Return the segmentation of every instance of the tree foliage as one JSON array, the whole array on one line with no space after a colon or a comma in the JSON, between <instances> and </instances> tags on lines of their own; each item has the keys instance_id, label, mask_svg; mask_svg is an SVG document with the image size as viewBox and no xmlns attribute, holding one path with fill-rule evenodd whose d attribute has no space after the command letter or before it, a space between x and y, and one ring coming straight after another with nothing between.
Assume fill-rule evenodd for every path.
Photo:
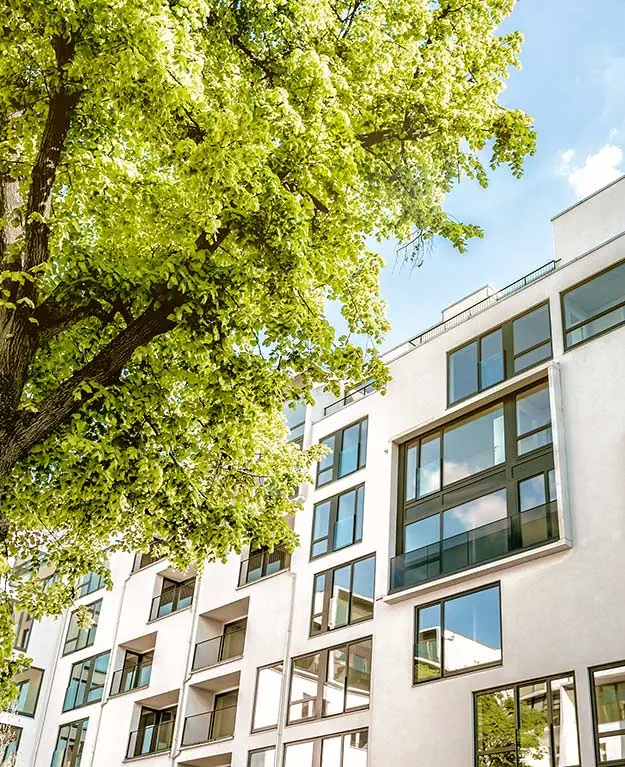
<instances>
[{"instance_id":1,"label":"tree foliage","mask_svg":"<svg viewBox=\"0 0 625 767\"><path fill-rule=\"evenodd\" d=\"M304 478L315 453L286 445L281 403L296 396L309 397L313 381L335 386L372 377L383 387L387 374L374 353L387 327L377 282L382 259L363 244L369 236L395 237L416 247L439 235L461 250L479 228L453 219L443 209L444 196L462 176L487 184L487 168L507 164L516 176L535 143L529 117L498 102L511 66L516 66L522 38L516 33L498 36L496 29L513 9L514 0L32 0L3 0L0 56L0 534L7 557L44 559L57 571L58 581L45 591L34 580L18 579L18 601L38 616L59 611L73 598L75 577L93 569L107 577L106 560L111 549L145 549L156 537L162 552L181 566L222 557L249 541L270 545L295 542L284 516L295 508L289 490ZM348 331L338 336L325 314L328 301L340 303ZM356 333L372 339L368 353L353 341Z\"/></svg>"}]
</instances>

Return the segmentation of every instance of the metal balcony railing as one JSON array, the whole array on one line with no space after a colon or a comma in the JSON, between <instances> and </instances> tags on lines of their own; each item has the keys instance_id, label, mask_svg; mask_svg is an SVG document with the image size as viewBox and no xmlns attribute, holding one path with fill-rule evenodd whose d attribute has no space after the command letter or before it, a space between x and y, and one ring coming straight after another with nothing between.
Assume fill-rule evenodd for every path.
<instances>
[{"instance_id":1,"label":"metal balcony railing","mask_svg":"<svg viewBox=\"0 0 625 767\"><path fill-rule=\"evenodd\" d=\"M245 585L288 568L290 564L290 553L284 546L278 546L272 551L264 550L254 553L247 559L242 561L240 565L239 576L239 586Z\"/></svg>"},{"instance_id":2,"label":"metal balcony railing","mask_svg":"<svg viewBox=\"0 0 625 767\"><path fill-rule=\"evenodd\" d=\"M117 695L133 690L143 688L148 686L151 678L152 660L119 669L113 672L110 693L111 697Z\"/></svg>"},{"instance_id":3,"label":"metal balcony railing","mask_svg":"<svg viewBox=\"0 0 625 767\"><path fill-rule=\"evenodd\" d=\"M188 746L201 744L216 740L233 736L235 724L237 706L235 705L190 716L185 718L182 737L182 746Z\"/></svg>"},{"instance_id":4,"label":"metal balcony railing","mask_svg":"<svg viewBox=\"0 0 625 767\"><path fill-rule=\"evenodd\" d=\"M153 598L150 613L150 620L154 620L182 609L189 606L193 600L195 585L195 578L164 590L160 594Z\"/></svg>"},{"instance_id":5,"label":"metal balcony railing","mask_svg":"<svg viewBox=\"0 0 625 767\"><path fill-rule=\"evenodd\" d=\"M340 410L353 402L363 398L369 394L375 391L375 387L372 382L368 382L346 392L343 397L333 402L324 408L324 416L327 416Z\"/></svg>"},{"instance_id":6,"label":"metal balcony railing","mask_svg":"<svg viewBox=\"0 0 625 767\"><path fill-rule=\"evenodd\" d=\"M418 549L401 554L391 559L391 578L390 591L394 592L422 584L450 574L498 559L558 539L559 533L556 502L484 525Z\"/></svg>"},{"instance_id":7,"label":"metal balcony railing","mask_svg":"<svg viewBox=\"0 0 625 767\"><path fill-rule=\"evenodd\" d=\"M234 659L242 656L244 648L246 629L242 628L203 641L196 644L193 657L192 666L193 671L203 668L207 668L228 660Z\"/></svg>"},{"instance_id":8,"label":"metal balcony railing","mask_svg":"<svg viewBox=\"0 0 625 767\"><path fill-rule=\"evenodd\" d=\"M130 733L126 756L128 759L157 753L171 749L175 719L155 725L146 726Z\"/></svg>"}]
</instances>

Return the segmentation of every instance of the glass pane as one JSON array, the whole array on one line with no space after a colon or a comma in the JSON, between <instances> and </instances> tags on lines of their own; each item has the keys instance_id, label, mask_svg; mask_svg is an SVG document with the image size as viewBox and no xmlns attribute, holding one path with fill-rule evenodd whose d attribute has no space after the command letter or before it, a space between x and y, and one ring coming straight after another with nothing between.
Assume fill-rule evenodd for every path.
<instances>
[{"instance_id":1,"label":"glass pane","mask_svg":"<svg viewBox=\"0 0 625 767\"><path fill-rule=\"evenodd\" d=\"M407 552L416 550L434 543L440 541L440 515L436 514L427 518L411 523L405 527L405 551Z\"/></svg>"},{"instance_id":2,"label":"glass pane","mask_svg":"<svg viewBox=\"0 0 625 767\"><path fill-rule=\"evenodd\" d=\"M512 761L507 762L511 765L516 765L516 725L515 698L514 689L510 688L492 693L479 694L476 701L477 711L477 752L501 751L512 749ZM480 764L486 765L497 764L484 759ZM500 765L506 765L507 761L501 761Z\"/></svg>"},{"instance_id":3,"label":"glass pane","mask_svg":"<svg viewBox=\"0 0 625 767\"><path fill-rule=\"evenodd\" d=\"M447 538L485 525L503 519L507 516L507 490L503 488L494 492L445 511L443 515L443 538Z\"/></svg>"},{"instance_id":4,"label":"glass pane","mask_svg":"<svg viewBox=\"0 0 625 767\"><path fill-rule=\"evenodd\" d=\"M340 713L344 710L344 696L347 666L347 654L345 646L328 651L328 664L323 696L323 709L324 715L328 715Z\"/></svg>"},{"instance_id":5,"label":"glass pane","mask_svg":"<svg viewBox=\"0 0 625 767\"><path fill-rule=\"evenodd\" d=\"M521 436L527 433L548 425L551 421L548 386L541 386L540 388L534 389L525 394L521 395L516 398L516 406L517 436Z\"/></svg>"},{"instance_id":6,"label":"glass pane","mask_svg":"<svg viewBox=\"0 0 625 767\"><path fill-rule=\"evenodd\" d=\"M515 358L514 363L514 372L518 373L543 361L552 357L552 347L551 342L548 342L530 351Z\"/></svg>"},{"instance_id":7,"label":"glass pane","mask_svg":"<svg viewBox=\"0 0 625 767\"><path fill-rule=\"evenodd\" d=\"M420 681L441 677L441 608L439 604L419 609L417 620L418 625L415 652L415 681Z\"/></svg>"},{"instance_id":8,"label":"glass pane","mask_svg":"<svg viewBox=\"0 0 625 767\"><path fill-rule=\"evenodd\" d=\"M550 426L545 429L535 433L527 437L522 438L517 441L517 452L519 456L527 453L552 443L552 430Z\"/></svg>"},{"instance_id":9,"label":"glass pane","mask_svg":"<svg viewBox=\"0 0 625 767\"><path fill-rule=\"evenodd\" d=\"M322 629L326 576L324 573L315 577L312 612L312 624L311 629L313 634L319 633Z\"/></svg>"},{"instance_id":10,"label":"glass pane","mask_svg":"<svg viewBox=\"0 0 625 767\"><path fill-rule=\"evenodd\" d=\"M557 489L555 475L555 469L548 470L548 474L549 502L557 501Z\"/></svg>"},{"instance_id":11,"label":"glass pane","mask_svg":"<svg viewBox=\"0 0 625 767\"><path fill-rule=\"evenodd\" d=\"M456 425L445 430L443 440L443 480L445 485L452 483L505 461L504 430L504 415L502 406L497 406L479 415L471 417Z\"/></svg>"},{"instance_id":12,"label":"glass pane","mask_svg":"<svg viewBox=\"0 0 625 767\"><path fill-rule=\"evenodd\" d=\"M360 428L360 424L356 424L348 428L343 431L342 445L339 457L339 465L338 476L341 477L358 470L358 453Z\"/></svg>"},{"instance_id":13,"label":"glass pane","mask_svg":"<svg viewBox=\"0 0 625 767\"><path fill-rule=\"evenodd\" d=\"M356 489L340 496L338 500L337 519L334 530L333 543L333 550L339 549L354 543L354 532L356 505Z\"/></svg>"},{"instance_id":14,"label":"glass pane","mask_svg":"<svg viewBox=\"0 0 625 767\"><path fill-rule=\"evenodd\" d=\"M625 307L620 307L604 315L597 319L590 321L584 325L566 334L566 343L568 347L574 346L584 340L592 337L621 324L625 323Z\"/></svg>"},{"instance_id":15,"label":"glass pane","mask_svg":"<svg viewBox=\"0 0 625 767\"><path fill-rule=\"evenodd\" d=\"M356 495L357 495L356 506L356 515L354 537L354 541L357 542L362 540L363 517L364 505L364 486L357 488Z\"/></svg>"},{"instance_id":16,"label":"glass pane","mask_svg":"<svg viewBox=\"0 0 625 767\"><path fill-rule=\"evenodd\" d=\"M270 748L265 750L250 753L248 759L248 767L275 767L275 748Z\"/></svg>"},{"instance_id":17,"label":"glass pane","mask_svg":"<svg viewBox=\"0 0 625 767\"><path fill-rule=\"evenodd\" d=\"M263 668L258 671L257 684L253 718L253 729L276 727L278 723L279 708L283 671L282 664L276 664L267 668Z\"/></svg>"},{"instance_id":18,"label":"glass pane","mask_svg":"<svg viewBox=\"0 0 625 767\"><path fill-rule=\"evenodd\" d=\"M476 392L478 388L477 361L478 345L476 341L452 353L449 357L449 401L454 402Z\"/></svg>"},{"instance_id":19,"label":"glass pane","mask_svg":"<svg viewBox=\"0 0 625 767\"><path fill-rule=\"evenodd\" d=\"M552 706L552 716L556 756L555 761L555 767L577 767L580 763L577 714L575 702L575 688L574 677L567 677L556 680L551 680Z\"/></svg>"},{"instance_id":20,"label":"glass pane","mask_svg":"<svg viewBox=\"0 0 625 767\"><path fill-rule=\"evenodd\" d=\"M301 658L297 658L292 661L291 682L288 719L290 721L315 717L315 702L317 698L320 663L319 653Z\"/></svg>"},{"instance_id":21,"label":"glass pane","mask_svg":"<svg viewBox=\"0 0 625 767\"><path fill-rule=\"evenodd\" d=\"M283 409L289 429L291 431L296 427L300 426L305 421L306 407L306 401L292 401L284 405Z\"/></svg>"},{"instance_id":22,"label":"glass pane","mask_svg":"<svg viewBox=\"0 0 625 767\"><path fill-rule=\"evenodd\" d=\"M419 498L436 491L440 489L440 438L438 434L428 438L422 439L420 445L420 462L418 476L418 492Z\"/></svg>"},{"instance_id":23,"label":"glass pane","mask_svg":"<svg viewBox=\"0 0 625 767\"><path fill-rule=\"evenodd\" d=\"M285 746L284 767L313 767L313 741L306 741L308 742L288 744Z\"/></svg>"},{"instance_id":24,"label":"glass pane","mask_svg":"<svg viewBox=\"0 0 625 767\"><path fill-rule=\"evenodd\" d=\"M409 447L406 453L406 468L405 491L405 498L407 502L416 498L417 476L417 460L418 446Z\"/></svg>"},{"instance_id":25,"label":"glass pane","mask_svg":"<svg viewBox=\"0 0 625 767\"><path fill-rule=\"evenodd\" d=\"M375 557L370 557L366 559L356 562L353 566L353 578L350 622L352 623L373 617L374 590L375 570Z\"/></svg>"},{"instance_id":26,"label":"glass pane","mask_svg":"<svg viewBox=\"0 0 625 767\"><path fill-rule=\"evenodd\" d=\"M360 426L360 438L359 461L359 468L363 468L366 463L367 440L368 432L368 419L365 419Z\"/></svg>"},{"instance_id":27,"label":"glass pane","mask_svg":"<svg viewBox=\"0 0 625 767\"><path fill-rule=\"evenodd\" d=\"M368 735L367 731L351 732L343 736L343 758L342 767L367 767Z\"/></svg>"},{"instance_id":28,"label":"glass pane","mask_svg":"<svg viewBox=\"0 0 625 767\"><path fill-rule=\"evenodd\" d=\"M625 262L607 271L566 294L563 301L565 328L567 329L580 322L586 321L612 308L625 301ZM599 331L586 325L580 328L579 337L573 341L576 343L593 335ZM623 320L615 320L614 324Z\"/></svg>"},{"instance_id":29,"label":"glass pane","mask_svg":"<svg viewBox=\"0 0 625 767\"><path fill-rule=\"evenodd\" d=\"M549 306L546 304L513 321L513 335L514 355L516 356L543 341L547 341L550 337L549 312Z\"/></svg>"},{"instance_id":30,"label":"glass pane","mask_svg":"<svg viewBox=\"0 0 625 767\"><path fill-rule=\"evenodd\" d=\"M369 705L370 680L371 668L371 640L365 641L350 645L349 650L349 665L347 679L346 709L351 709Z\"/></svg>"},{"instance_id":31,"label":"glass pane","mask_svg":"<svg viewBox=\"0 0 625 767\"><path fill-rule=\"evenodd\" d=\"M524 512L537 507L545 505L546 501L545 494L545 478L543 473L519 482L519 495L520 511Z\"/></svg>"},{"instance_id":32,"label":"glass pane","mask_svg":"<svg viewBox=\"0 0 625 767\"><path fill-rule=\"evenodd\" d=\"M333 466L334 462L335 439L334 435L321 441L320 444L325 445L329 448L330 452L321 458L318 465L317 487L332 481Z\"/></svg>"},{"instance_id":33,"label":"glass pane","mask_svg":"<svg viewBox=\"0 0 625 767\"><path fill-rule=\"evenodd\" d=\"M444 653L445 673L501 661L502 656L501 649L500 600L499 588L495 587L445 601Z\"/></svg>"},{"instance_id":34,"label":"glass pane","mask_svg":"<svg viewBox=\"0 0 625 767\"><path fill-rule=\"evenodd\" d=\"M350 590L351 574L351 565L337 569L333 572L333 583L330 613L329 628L335 628L347 625L349 618Z\"/></svg>"},{"instance_id":35,"label":"glass pane","mask_svg":"<svg viewBox=\"0 0 625 767\"><path fill-rule=\"evenodd\" d=\"M625 665L623 666L594 672L594 681L598 731L599 735L625 729ZM618 745L617 741L611 741L612 748Z\"/></svg>"},{"instance_id":36,"label":"glass pane","mask_svg":"<svg viewBox=\"0 0 625 767\"><path fill-rule=\"evenodd\" d=\"M317 542L313 548L313 554L320 553L325 553L327 550L327 538L329 530L329 525L331 505L330 500L329 501L316 505L314 509L313 534L313 541Z\"/></svg>"},{"instance_id":37,"label":"glass pane","mask_svg":"<svg viewBox=\"0 0 625 767\"><path fill-rule=\"evenodd\" d=\"M342 767L341 761L342 743L342 736L339 736L333 737L327 737L323 739L322 746L321 767Z\"/></svg>"},{"instance_id":38,"label":"glass pane","mask_svg":"<svg viewBox=\"0 0 625 767\"><path fill-rule=\"evenodd\" d=\"M546 681L519 687L518 693L519 699L520 730L519 735L519 752L522 764L529 763L538 767L552 767L547 687Z\"/></svg>"},{"instance_id":39,"label":"glass pane","mask_svg":"<svg viewBox=\"0 0 625 767\"><path fill-rule=\"evenodd\" d=\"M600 755L600 763L611 761L625 759L625 734L621 735L599 737Z\"/></svg>"},{"instance_id":40,"label":"glass pane","mask_svg":"<svg viewBox=\"0 0 625 767\"><path fill-rule=\"evenodd\" d=\"M481 352L480 367L480 374L481 378L480 383L481 389L487 388L504 380L504 365L502 339L502 330L500 328L495 331L481 338L480 345Z\"/></svg>"}]
</instances>

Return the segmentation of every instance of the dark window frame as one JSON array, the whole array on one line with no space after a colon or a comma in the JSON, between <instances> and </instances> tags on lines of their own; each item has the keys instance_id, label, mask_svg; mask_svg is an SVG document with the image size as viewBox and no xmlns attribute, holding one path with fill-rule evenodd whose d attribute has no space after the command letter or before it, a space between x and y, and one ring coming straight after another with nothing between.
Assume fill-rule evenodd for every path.
<instances>
[{"instance_id":1,"label":"dark window frame","mask_svg":"<svg viewBox=\"0 0 625 767\"><path fill-rule=\"evenodd\" d=\"M17 683L20 691L14 702L15 704L14 713L20 716L31 718L35 718L43 684L45 673L45 669L31 665L23 674L27 674L32 671L37 671L41 672L33 707L32 713L17 709L17 702L21 693L22 685L27 682L33 680L24 679Z\"/></svg>"},{"instance_id":2,"label":"dark window frame","mask_svg":"<svg viewBox=\"0 0 625 767\"><path fill-rule=\"evenodd\" d=\"M596 763L598 767L621 767L625 766L625 757L615 760L605 761L601 761L600 756L600 737L598 729L598 710L595 681L595 672L609 670L613 668L625 667L625 659L622 660L593 666L588 668L589 677L593 731L593 740L595 753ZM625 729L606 733L602 737L613 735L611 734L625 736Z\"/></svg>"},{"instance_id":3,"label":"dark window frame","mask_svg":"<svg viewBox=\"0 0 625 767\"><path fill-rule=\"evenodd\" d=\"M326 435L318 441L320 445L327 440L334 438L334 446L332 454L333 460L332 466L321 469L321 461L317 461L315 480L315 489L325 488L332 483L338 480L356 473L366 467L366 458L368 442L368 414ZM360 426L359 427L357 468L339 476L339 464L342 451L345 432L356 425ZM330 468L332 468L332 474L331 479L319 485L319 474L326 471ZM365 439L362 438L363 430L362 424L367 422Z\"/></svg>"},{"instance_id":4,"label":"dark window frame","mask_svg":"<svg viewBox=\"0 0 625 767\"><path fill-rule=\"evenodd\" d=\"M620 322L574 344L568 345L567 338L568 333L625 306L625 295L621 303L586 320L576 323L568 329L565 320L565 296L574 290L584 285L625 264L625 259L620 260L585 278L572 285L560 292L560 304L562 328L563 348L565 353L579 347L604 335L624 326L625 322Z\"/></svg>"},{"instance_id":5,"label":"dark window frame","mask_svg":"<svg viewBox=\"0 0 625 767\"><path fill-rule=\"evenodd\" d=\"M88 629L79 629L78 635L72 640L68 638L72 623L73 616L76 614L77 610L73 610L70 615L63 645L62 657L90 647L94 644L100 617L102 607L103 599L101 598L85 606L90 610L93 623ZM67 649L69 641L73 641L78 645L80 637L86 635L87 640L85 644L73 647L73 649Z\"/></svg>"},{"instance_id":6,"label":"dark window frame","mask_svg":"<svg viewBox=\"0 0 625 767\"><path fill-rule=\"evenodd\" d=\"M105 582L101 575L92 571L82 576L77 580L76 589L76 598L79 599L89 595L105 587ZM86 590L84 590L84 586L87 586Z\"/></svg>"},{"instance_id":7,"label":"dark window frame","mask_svg":"<svg viewBox=\"0 0 625 767\"><path fill-rule=\"evenodd\" d=\"M433 682L438 682L476 671L481 671L502 666L504 662L503 621L503 612L501 594L501 581L488 584L421 604L414 606L414 642L412 680L412 687L419 686ZM445 644L444 640L445 624L445 604L450 601L470 596L476 593L489 590L497 587L499 596L499 623L501 660L473 666L450 672L445 672ZM440 676L427 679L417 680L416 675L416 649L418 641L419 625L419 610L440 605L441 613L440 663L441 671Z\"/></svg>"},{"instance_id":8,"label":"dark window frame","mask_svg":"<svg viewBox=\"0 0 625 767\"><path fill-rule=\"evenodd\" d=\"M348 729L317 736L310 738L302 738L295 740L286 742L282 744L282 758L280 763L283 767L286 763L286 750L288 746L309 743L313 743L313 767L322 767L321 763L323 750L323 741L352 734L367 733L367 746L369 746L369 727L357 727L359 728ZM369 758L367 755L367 764L369 764Z\"/></svg>"},{"instance_id":9,"label":"dark window frame","mask_svg":"<svg viewBox=\"0 0 625 767\"><path fill-rule=\"evenodd\" d=\"M313 575L311 607L309 625L309 638L336 631L371 620L374 616L376 569L376 552L374 552L343 563ZM372 615L353 621L351 619L353 593L354 565L369 559L374 559L373 589L374 595L372 602ZM348 615L348 620L346 624L332 628L328 628L330 607L330 602L332 597L334 572L349 566L351 567L350 580L350 595ZM323 610L321 617L322 630L316 632L312 631L314 619L318 614L314 614L314 606L316 590L316 580L325 575L326 581L324 589Z\"/></svg>"},{"instance_id":10,"label":"dark window frame","mask_svg":"<svg viewBox=\"0 0 625 767\"><path fill-rule=\"evenodd\" d=\"M26 652L32 635L32 631L35 621L34 619L27 610L19 610L14 617L15 627L15 635L13 643L13 649L23 652ZM20 636L25 631L26 633L26 637L24 642L20 642Z\"/></svg>"},{"instance_id":11,"label":"dark window frame","mask_svg":"<svg viewBox=\"0 0 625 767\"><path fill-rule=\"evenodd\" d=\"M161 581L160 588L162 590L151 599L149 617L147 622L151 623L167 617L183 610L191 608L196 597L197 579L197 574L179 581L164 576L160 576ZM162 602L163 595L169 592L175 592L171 602L172 608L170 611L163 614L159 614L163 604L169 604L166 602ZM188 597L181 597L182 590L192 583L193 589L190 598L189 604L182 607L179 606L181 601ZM164 583L173 584L164 587Z\"/></svg>"},{"instance_id":12,"label":"dark window frame","mask_svg":"<svg viewBox=\"0 0 625 767\"><path fill-rule=\"evenodd\" d=\"M446 392L447 408L455 406L533 369L553 359L553 330L551 320L550 301L547 299L512 317L499 325L492 327L467 341L447 351L446 358ZM451 356L462 349L469 346L477 342L477 390L455 400L451 399L450 381ZM549 335L548 339L535 344L519 353L514 354L513 329L514 322L521 319L546 305L549 328ZM503 376L502 380L485 387L481 387L481 341L499 330L502 334ZM518 371L514 371L514 362L517 357L521 357L539 348L547 343L551 343L551 351L550 355Z\"/></svg>"},{"instance_id":13,"label":"dark window frame","mask_svg":"<svg viewBox=\"0 0 625 767\"><path fill-rule=\"evenodd\" d=\"M581 756L580 720L578 700L578 686L575 671L565 672L557 674L550 674L508 684L502 684L489 688L473 692L473 766L478 767L478 709L477 702L480 695L487 695L514 688L515 702L515 725L516 749L518 753L520 712L516 702L519 688L537 684L549 682L567 677L572 677L574 685L574 696L577 730L578 753L580 757L580 764L571 767L581 767L582 763ZM552 737L553 731L551 703L549 702L549 724ZM548 702L551 698L551 685L547 684L547 694ZM500 749L499 753L507 753L504 749Z\"/></svg>"},{"instance_id":14,"label":"dark window frame","mask_svg":"<svg viewBox=\"0 0 625 767\"><path fill-rule=\"evenodd\" d=\"M78 720L71 721L59 726L57 733L57 738L53 754L53 760L58 748L59 741L61 737L61 733L64 729L68 729L68 736L71 727L76 727L78 738L72 743L71 748L75 748L76 743L82 744L82 748L74 751L67 762L67 750L65 750L64 756L61 764L65 767L77 767L79 756L82 760L82 755L84 748L89 720L87 716ZM69 747L69 736L66 743Z\"/></svg>"},{"instance_id":15,"label":"dark window frame","mask_svg":"<svg viewBox=\"0 0 625 767\"><path fill-rule=\"evenodd\" d=\"M252 734L274 730L278 728L280 721L280 713L279 706L280 700L278 700L278 707L277 720L275 725L269 725L262 727L254 727L254 722L255 718L260 676L261 671L280 666L282 667L281 675L282 679L280 689L280 698L281 696L286 674L285 665L283 659L273 663L265 664L261 666L257 667L252 709L250 733Z\"/></svg>"},{"instance_id":16,"label":"dark window frame","mask_svg":"<svg viewBox=\"0 0 625 767\"><path fill-rule=\"evenodd\" d=\"M251 767L252 759L253 755L266 752L273 751L274 753L274 767L277 767L276 763L276 759L277 749L276 745L272 745L261 748L254 749L248 750L247 761L247 767Z\"/></svg>"},{"instance_id":17,"label":"dark window frame","mask_svg":"<svg viewBox=\"0 0 625 767\"><path fill-rule=\"evenodd\" d=\"M315 503L313 507L311 538L309 557L310 561L316 560L335 552L343 550L362 541L362 529L360 537L357 536L357 522L358 493L362 490L363 497L362 502L363 507L361 528L364 528L365 483L362 482L339 493L335 494ZM337 548L333 548L335 530L338 519L338 512L340 499L351 492L355 493L356 512L354 515L354 521L353 538L352 542L344 546ZM323 538L315 539L314 536L317 508L327 503L330 503L330 510L328 526L328 535L326 536L328 543L328 549L324 552L314 555L313 550L315 544L325 539Z\"/></svg>"},{"instance_id":18,"label":"dark window frame","mask_svg":"<svg viewBox=\"0 0 625 767\"><path fill-rule=\"evenodd\" d=\"M326 720L360 711L369 710L371 701L371 680L373 669L373 636L369 635L364 637L353 639L311 652L300 654L291 658L289 665L289 681L286 708L286 726L296 725L308 722ZM310 657L320 655L319 671L318 675L316 696L310 699L314 712L314 716L290 720L291 695L293 679L294 661ZM358 645L368 641L371 645L369 688L369 702L365 705L347 709L345 705L347 693L349 661L349 650L352 645ZM330 652L344 648L346 655L346 667L343 694L343 710L332 714L323 714L323 690L327 680L328 658Z\"/></svg>"},{"instance_id":19,"label":"dark window frame","mask_svg":"<svg viewBox=\"0 0 625 767\"><path fill-rule=\"evenodd\" d=\"M81 708L101 702L104 696L108 677L108 672L110 665L111 650L108 650L72 664L66 690L63 701L62 711L63 713ZM78 689L74 695L74 705L66 707L66 701L68 692L73 678L74 670L78 667L84 667L86 664L90 664L85 681L83 697L85 701L76 705L76 701L78 694ZM104 674L104 680L101 688L102 696L97 700L88 700L88 696L92 690L92 684L95 671L95 666L97 661L104 656L108 656L107 668ZM82 682L82 677L78 679Z\"/></svg>"}]
</instances>

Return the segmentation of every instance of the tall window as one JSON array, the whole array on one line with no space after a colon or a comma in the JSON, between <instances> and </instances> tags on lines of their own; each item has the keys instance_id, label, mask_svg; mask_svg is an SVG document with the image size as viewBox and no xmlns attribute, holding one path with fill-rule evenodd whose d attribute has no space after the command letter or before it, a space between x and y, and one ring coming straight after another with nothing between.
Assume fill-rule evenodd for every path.
<instances>
[{"instance_id":1,"label":"tall window","mask_svg":"<svg viewBox=\"0 0 625 767\"><path fill-rule=\"evenodd\" d=\"M556 491L548 384L540 384L507 397L495 404L407 443L402 450L402 482L398 534L398 556L392 561L392 589L404 588L503 556L520 549L549 542L558 538Z\"/></svg>"},{"instance_id":2,"label":"tall window","mask_svg":"<svg viewBox=\"0 0 625 767\"><path fill-rule=\"evenodd\" d=\"M285 744L283 767L366 767L368 750L368 731L365 729L303 741L294 742Z\"/></svg>"},{"instance_id":3,"label":"tall window","mask_svg":"<svg viewBox=\"0 0 625 767\"><path fill-rule=\"evenodd\" d=\"M617 663L602 666L591 669L595 742L597 760L600 764L619 766L625 765L625 660Z\"/></svg>"},{"instance_id":4,"label":"tall window","mask_svg":"<svg viewBox=\"0 0 625 767\"><path fill-rule=\"evenodd\" d=\"M319 487L337 479L352 473L364 467L366 462L367 435L368 419L364 418L356 423L346 427L322 439L321 443L329 448L330 452L320 460L317 466L317 477L316 486Z\"/></svg>"},{"instance_id":5,"label":"tall window","mask_svg":"<svg viewBox=\"0 0 625 767\"><path fill-rule=\"evenodd\" d=\"M64 645L63 654L66 655L73 652L93 645L95 638L102 603L101 599L87 606L92 622L89 628L81 628L78 624L78 615L77 611L72 612Z\"/></svg>"},{"instance_id":6,"label":"tall window","mask_svg":"<svg viewBox=\"0 0 625 767\"><path fill-rule=\"evenodd\" d=\"M73 665L71 670L70 677L64 700L63 711L71 710L82 706L101 701L103 696L106 676L108 668L110 653L106 652L94 657L86 659Z\"/></svg>"},{"instance_id":7,"label":"tall window","mask_svg":"<svg viewBox=\"0 0 625 767\"><path fill-rule=\"evenodd\" d=\"M19 675L15 680L18 690L18 694L14 702L10 707L15 713L27 716L34 716L39 698L44 672L42 669L31 667L26 671Z\"/></svg>"},{"instance_id":8,"label":"tall window","mask_svg":"<svg viewBox=\"0 0 625 767\"><path fill-rule=\"evenodd\" d=\"M562 303L565 349L569 349L583 342L624 324L625 320L625 262L623 262L568 290L562 294Z\"/></svg>"},{"instance_id":9,"label":"tall window","mask_svg":"<svg viewBox=\"0 0 625 767\"><path fill-rule=\"evenodd\" d=\"M317 634L373 618L375 575L375 554L364 558L321 573L315 576L314 581L311 623L311 635Z\"/></svg>"},{"instance_id":10,"label":"tall window","mask_svg":"<svg viewBox=\"0 0 625 767\"><path fill-rule=\"evenodd\" d=\"M180 582L166 578L162 578L161 589L161 593L153 598L150 613L150 620L154 620L186 608L192 604L195 587L195 576L186 580Z\"/></svg>"},{"instance_id":11,"label":"tall window","mask_svg":"<svg viewBox=\"0 0 625 767\"><path fill-rule=\"evenodd\" d=\"M16 613L14 618L15 628L15 636L13 645L14 649L21 651L26 651L28 647L34 621L31 615L27 611L23 610Z\"/></svg>"},{"instance_id":12,"label":"tall window","mask_svg":"<svg viewBox=\"0 0 625 767\"><path fill-rule=\"evenodd\" d=\"M104 579L98 573L91 572L80 577L77 583L77 598L80 598L90 594L104 587Z\"/></svg>"},{"instance_id":13,"label":"tall window","mask_svg":"<svg viewBox=\"0 0 625 767\"><path fill-rule=\"evenodd\" d=\"M537 307L449 353L448 358L448 401L450 405L497 384L552 357L551 333L548 302Z\"/></svg>"},{"instance_id":14,"label":"tall window","mask_svg":"<svg viewBox=\"0 0 625 767\"><path fill-rule=\"evenodd\" d=\"M527 765L538 767L580 767L578 729L574 674L538 679L498 689L475 694L475 733L476 767Z\"/></svg>"},{"instance_id":15,"label":"tall window","mask_svg":"<svg viewBox=\"0 0 625 767\"><path fill-rule=\"evenodd\" d=\"M291 661L291 672L287 723L309 720L353 710L369 707L372 648L371 637L295 658Z\"/></svg>"},{"instance_id":16,"label":"tall window","mask_svg":"<svg viewBox=\"0 0 625 767\"><path fill-rule=\"evenodd\" d=\"M416 608L414 675L414 683L436 679L476 669L500 664L502 660L500 593L499 584Z\"/></svg>"},{"instance_id":17,"label":"tall window","mask_svg":"<svg viewBox=\"0 0 625 767\"><path fill-rule=\"evenodd\" d=\"M130 733L127 751L127 759L149 754L162 752L170 749L172 741L177 711L177 706L157 710L147 707L142 707L139 720L139 726L137 730Z\"/></svg>"},{"instance_id":18,"label":"tall window","mask_svg":"<svg viewBox=\"0 0 625 767\"><path fill-rule=\"evenodd\" d=\"M282 661L258 669L257 675L252 725L252 732L278 727L280 698L284 674Z\"/></svg>"},{"instance_id":19,"label":"tall window","mask_svg":"<svg viewBox=\"0 0 625 767\"><path fill-rule=\"evenodd\" d=\"M82 719L62 726L59 729L56 746L52 758L51 767L80 767L85 742L88 723L88 719Z\"/></svg>"},{"instance_id":20,"label":"tall window","mask_svg":"<svg viewBox=\"0 0 625 767\"><path fill-rule=\"evenodd\" d=\"M0 765L7 765L11 767L15 764L16 757L18 750L22 732L22 728L16 726L2 723L0 726L1 739L0 740Z\"/></svg>"},{"instance_id":21,"label":"tall window","mask_svg":"<svg viewBox=\"0 0 625 767\"><path fill-rule=\"evenodd\" d=\"M315 505L313 513L313 526L311 548L311 559L330 552L349 546L362 540L364 497L364 484L327 499Z\"/></svg>"}]
</instances>

